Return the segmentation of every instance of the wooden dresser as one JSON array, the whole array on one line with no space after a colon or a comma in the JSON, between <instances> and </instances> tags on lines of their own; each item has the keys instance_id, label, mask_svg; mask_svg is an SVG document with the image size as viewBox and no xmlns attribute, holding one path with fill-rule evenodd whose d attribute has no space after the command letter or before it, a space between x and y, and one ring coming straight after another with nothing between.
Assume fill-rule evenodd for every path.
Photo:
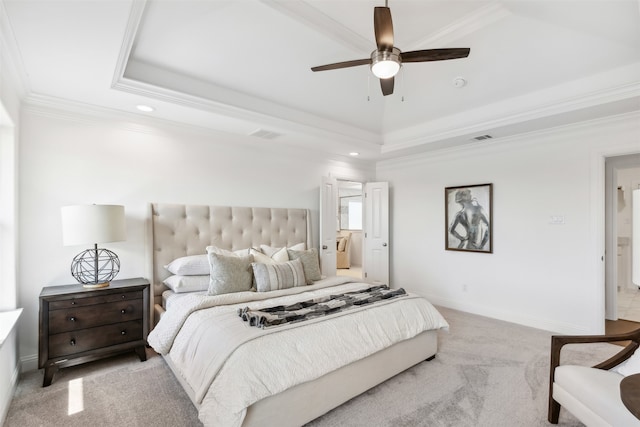
<instances>
[{"instance_id":1,"label":"wooden dresser","mask_svg":"<svg viewBox=\"0 0 640 427\"><path fill-rule=\"evenodd\" d=\"M105 288L87 289L80 284L44 287L39 298L39 368L45 368L43 387L51 384L54 374L61 368L75 365L124 352L134 350L142 362L146 360L145 346L149 328L150 286L148 280L140 278L111 281L110 286Z\"/></svg>"}]
</instances>

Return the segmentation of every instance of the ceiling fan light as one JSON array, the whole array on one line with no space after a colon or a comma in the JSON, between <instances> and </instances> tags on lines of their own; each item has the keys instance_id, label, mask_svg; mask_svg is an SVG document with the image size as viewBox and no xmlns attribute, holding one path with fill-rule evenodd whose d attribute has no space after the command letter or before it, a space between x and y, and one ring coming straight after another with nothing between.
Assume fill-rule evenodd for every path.
<instances>
[{"instance_id":1,"label":"ceiling fan light","mask_svg":"<svg viewBox=\"0 0 640 427\"><path fill-rule=\"evenodd\" d=\"M401 66L400 51L397 47L390 51L380 51L376 50L371 53L371 72L377 77L383 79L394 77L398 72Z\"/></svg>"}]
</instances>

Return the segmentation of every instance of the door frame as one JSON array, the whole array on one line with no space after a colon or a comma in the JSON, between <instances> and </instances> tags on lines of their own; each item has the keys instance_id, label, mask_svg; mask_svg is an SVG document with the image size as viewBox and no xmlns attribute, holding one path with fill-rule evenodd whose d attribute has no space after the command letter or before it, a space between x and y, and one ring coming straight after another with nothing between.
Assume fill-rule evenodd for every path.
<instances>
[{"instance_id":1,"label":"door frame","mask_svg":"<svg viewBox=\"0 0 640 427\"><path fill-rule=\"evenodd\" d=\"M610 320L618 320L617 299L617 285L618 281L617 260L617 232L618 228L617 219L617 175L619 170L637 167L640 167L640 152L633 154L629 154L604 156L605 174L604 180L605 196L605 267L605 319Z\"/></svg>"},{"instance_id":2,"label":"door frame","mask_svg":"<svg viewBox=\"0 0 640 427\"><path fill-rule=\"evenodd\" d=\"M362 234L363 240L362 244L361 265L362 269L361 276L361 280L366 282L367 278L365 277L366 267L365 252L366 240L365 236L366 232L366 223L367 219L366 214L365 188L367 184L376 183L379 181L370 179L339 176L330 174L327 176L321 176L321 186L324 185L325 179L334 180L336 182L341 181L356 182L362 184L363 214L363 223ZM323 254L322 245L323 245L322 226L319 232L319 237L320 245L319 250L321 259ZM319 224L322 224L324 210L321 203L319 210ZM339 218L334 214L333 216L336 222L334 227L337 231L339 227ZM390 262L389 255L387 252L387 274L390 275ZM338 194L339 185L336 185L336 214L337 212ZM323 190L321 187L320 192L320 200L323 196ZM322 267L323 274L328 275L324 267ZM390 218L388 218L389 223L388 227L391 227ZM337 274L337 267L333 272ZM387 196L388 192L388 181L387 183ZM390 201L391 200L387 200L387 206ZM387 233L391 233L389 228Z\"/></svg>"}]
</instances>

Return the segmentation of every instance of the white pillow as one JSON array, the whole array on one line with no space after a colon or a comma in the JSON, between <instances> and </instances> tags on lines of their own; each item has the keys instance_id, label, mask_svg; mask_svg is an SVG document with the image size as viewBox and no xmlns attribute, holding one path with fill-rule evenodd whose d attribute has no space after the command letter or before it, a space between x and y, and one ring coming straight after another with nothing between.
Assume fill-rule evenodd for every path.
<instances>
[{"instance_id":1,"label":"white pillow","mask_svg":"<svg viewBox=\"0 0 640 427\"><path fill-rule=\"evenodd\" d=\"M216 295L235 292L247 291L251 290L253 277L251 264L253 261L253 255L241 256L234 255L230 256L221 255L210 251L208 255L210 266L210 281L208 289L208 295Z\"/></svg>"},{"instance_id":2,"label":"white pillow","mask_svg":"<svg viewBox=\"0 0 640 427\"><path fill-rule=\"evenodd\" d=\"M254 258L254 262L258 263L269 264L273 264L288 261L288 254L286 254L286 248L282 248L287 256L287 260L282 261L281 251L274 252L275 258L267 255L260 250L255 248L250 248L250 253Z\"/></svg>"},{"instance_id":3,"label":"white pillow","mask_svg":"<svg viewBox=\"0 0 640 427\"><path fill-rule=\"evenodd\" d=\"M195 255L178 258L167 265L164 266L168 271L175 275L187 276L200 275L208 275L210 268L206 253L202 255Z\"/></svg>"},{"instance_id":4,"label":"white pillow","mask_svg":"<svg viewBox=\"0 0 640 427\"><path fill-rule=\"evenodd\" d=\"M270 257L277 262L284 262L289 261L289 256L286 249L297 250L306 250L306 245L303 241L303 243L296 244L288 248L286 247L278 248L269 246L264 244L260 245L260 250L266 255Z\"/></svg>"},{"instance_id":5,"label":"white pillow","mask_svg":"<svg viewBox=\"0 0 640 427\"><path fill-rule=\"evenodd\" d=\"M233 251L231 251L214 246L207 246L206 249L207 253L215 253L220 255L231 256L245 256L249 255L249 249L241 249Z\"/></svg>"},{"instance_id":6,"label":"white pillow","mask_svg":"<svg viewBox=\"0 0 640 427\"><path fill-rule=\"evenodd\" d=\"M284 262L289 261L286 247L279 248L271 247L267 245L260 245L260 249L263 254L271 259L275 262Z\"/></svg>"},{"instance_id":7,"label":"white pillow","mask_svg":"<svg viewBox=\"0 0 640 427\"><path fill-rule=\"evenodd\" d=\"M306 250L306 243L302 242L297 244L296 244L287 248L287 249L294 250Z\"/></svg>"},{"instance_id":8,"label":"white pillow","mask_svg":"<svg viewBox=\"0 0 640 427\"><path fill-rule=\"evenodd\" d=\"M189 276L179 275L173 275L164 280L163 283L169 287L174 293L181 293L202 291L206 291L209 287L210 279L209 274L204 275L193 275Z\"/></svg>"},{"instance_id":9,"label":"white pillow","mask_svg":"<svg viewBox=\"0 0 640 427\"><path fill-rule=\"evenodd\" d=\"M624 376L627 376L640 373L640 352L636 351L628 359L616 366L610 369L610 371L619 373Z\"/></svg>"},{"instance_id":10,"label":"white pillow","mask_svg":"<svg viewBox=\"0 0 640 427\"><path fill-rule=\"evenodd\" d=\"M301 260L297 259L292 261L288 261L283 263L252 263L253 272L255 277L257 292L264 292L306 285L306 281Z\"/></svg>"}]
</instances>

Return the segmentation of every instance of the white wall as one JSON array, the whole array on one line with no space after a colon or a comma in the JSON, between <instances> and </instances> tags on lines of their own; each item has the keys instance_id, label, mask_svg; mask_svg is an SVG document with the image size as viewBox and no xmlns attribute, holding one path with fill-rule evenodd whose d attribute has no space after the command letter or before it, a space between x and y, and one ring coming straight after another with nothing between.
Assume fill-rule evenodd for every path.
<instances>
[{"instance_id":1,"label":"white wall","mask_svg":"<svg viewBox=\"0 0 640 427\"><path fill-rule=\"evenodd\" d=\"M5 37L7 27L3 6L0 2L0 312L6 312L16 308L18 304L16 281L17 270L16 263L18 242L17 221L17 178L18 128L20 121L20 99L22 87L15 64L8 55L8 47ZM0 338L0 425L2 425L16 386L19 371L18 346L19 339L14 326L4 341ZM1 321L8 322L7 317L0 315Z\"/></svg>"},{"instance_id":2,"label":"white wall","mask_svg":"<svg viewBox=\"0 0 640 427\"><path fill-rule=\"evenodd\" d=\"M391 183L391 283L424 295L436 304L545 329L566 333L602 333L604 326L604 266L600 258L604 253L604 156L640 152L640 116L636 114L617 118L544 131L515 138L406 159L386 161L378 164L376 179ZM494 254L467 253L444 250L444 187L494 183L493 214ZM550 216L565 216L565 225L550 224Z\"/></svg>"},{"instance_id":3,"label":"white wall","mask_svg":"<svg viewBox=\"0 0 640 427\"><path fill-rule=\"evenodd\" d=\"M60 208L65 205L87 203L124 204L127 220L127 241L103 245L114 251L121 259L121 271L118 278L145 276L145 222L148 202L308 208L317 224L320 177L329 174L359 180L371 179L374 174L374 166L352 160L332 160L319 153L299 152L286 147L270 148L273 142L248 137L244 139L154 126L68 115L63 112L28 108L23 114L20 147L20 233L19 296L24 310L20 332L20 354L27 368L34 368L37 359L38 297L43 286L75 283L68 270L74 255L87 248L62 246ZM314 230L314 242L317 242L317 225Z\"/></svg>"}]
</instances>

